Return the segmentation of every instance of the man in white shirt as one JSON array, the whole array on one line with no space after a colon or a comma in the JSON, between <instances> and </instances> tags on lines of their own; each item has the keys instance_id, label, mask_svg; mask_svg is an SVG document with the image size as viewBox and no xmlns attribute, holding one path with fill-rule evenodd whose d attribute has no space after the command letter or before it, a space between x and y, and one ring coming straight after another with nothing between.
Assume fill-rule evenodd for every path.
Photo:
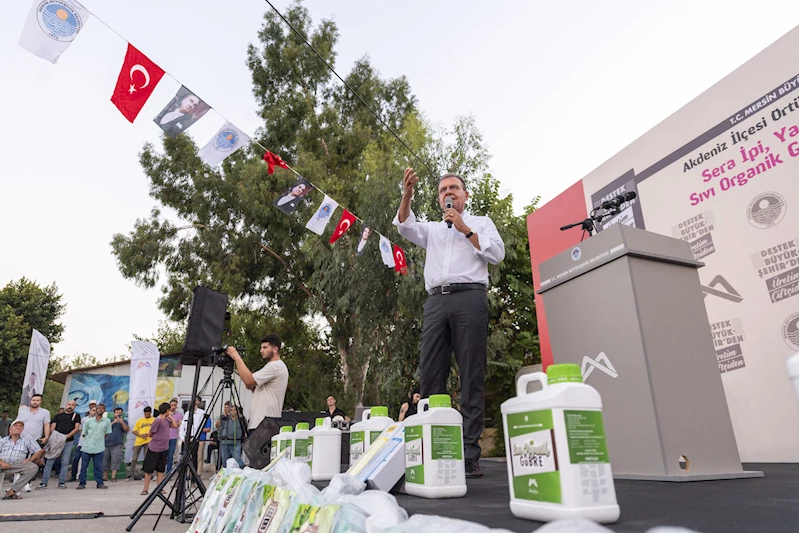
<instances>
[{"instance_id":1,"label":"man in white shirt","mask_svg":"<svg viewBox=\"0 0 799 533\"><path fill-rule=\"evenodd\" d=\"M288 368L280 357L281 340L277 334L268 334L261 339L260 355L267 364L255 373L251 373L235 348L231 346L227 350L227 354L234 359L240 379L253 394L250 404L249 429L254 429L258 427L265 417L277 418L281 417L289 376Z\"/></svg>"},{"instance_id":2,"label":"man in white shirt","mask_svg":"<svg viewBox=\"0 0 799 533\"><path fill-rule=\"evenodd\" d=\"M430 295L425 304L420 361L421 396L426 398L433 394L445 393L453 348L460 373L461 389L461 412L464 418L464 454L467 477L481 477L479 440L484 427L483 417L489 311L487 293L489 279L488 264L499 264L505 257L504 244L493 222L489 217L471 215L465 208L469 196L464 180L456 174L446 173L438 181L438 201L445 214L441 222L419 222L410 208L414 187L419 178L409 167L404 172L402 201L394 221L401 236L426 250L424 274L426 289Z\"/></svg>"}]
</instances>

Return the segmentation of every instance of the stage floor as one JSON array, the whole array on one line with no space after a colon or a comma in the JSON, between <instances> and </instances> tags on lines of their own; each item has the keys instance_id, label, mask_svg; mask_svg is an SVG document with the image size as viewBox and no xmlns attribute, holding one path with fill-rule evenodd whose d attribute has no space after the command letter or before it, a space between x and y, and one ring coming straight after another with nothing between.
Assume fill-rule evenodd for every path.
<instances>
[{"instance_id":1,"label":"stage floor","mask_svg":"<svg viewBox=\"0 0 799 533\"><path fill-rule=\"evenodd\" d=\"M764 471L765 477L751 479L681 483L616 480L617 499L621 508L621 517L618 523L606 526L613 531L627 533L641 533L655 526L678 526L692 529L701 533L799 532L799 464L747 464L744 469ZM530 532L544 524L514 518L508 506L507 474L504 462L481 461L485 471L484 478L468 481L468 493L464 498L449 500L427 500L402 494L397 495L398 503L411 514L433 514L466 520L518 532Z\"/></svg>"}]
</instances>

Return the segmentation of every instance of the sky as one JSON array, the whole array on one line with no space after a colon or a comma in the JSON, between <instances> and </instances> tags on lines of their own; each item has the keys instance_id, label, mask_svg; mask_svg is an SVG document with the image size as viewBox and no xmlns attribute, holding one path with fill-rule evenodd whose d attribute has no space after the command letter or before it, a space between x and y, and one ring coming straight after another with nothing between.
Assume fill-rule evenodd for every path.
<instances>
[{"instance_id":1,"label":"sky","mask_svg":"<svg viewBox=\"0 0 799 533\"><path fill-rule=\"evenodd\" d=\"M158 143L160 131L151 120L184 83L222 115L210 113L189 132L202 145L227 118L247 133L260 127L246 62L246 45L255 42L268 6L263 0L214 1L210 0L81 0L84 5L115 32L93 17L55 66L27 52L16 44L31 6L30 0L4 1L5 31L0 32L0 153L3 163L0 173L0 286L25 276L44 286L56 282L66 305L63 341L53 346L59 357L87 353L102 359L125 353L133 334L150 336L164 317L157 307L158 289L145 290L120 275L109 245L114 233L127 233L158 204L149 196L148 182L137 162L144 143ZM783 0L770 2L767 19L754 18L750 3L739 0L673 1L480 2L469 0L409 0L398 2L308 0L305 4L314 20L334 19L339 28L336 68L343 77L358 59L367 56L384 78L407 77L424 115L431 123L446 127L460 115L474 115L492 156L490 167L519 212L535 195L550 200L797 25L796 4ZM163 78L134 124L130 124L109 101L128 45L120 34L176 79ZM287 0L272 2L281 11L290 4Z\"/></svg>"}]
</instances>

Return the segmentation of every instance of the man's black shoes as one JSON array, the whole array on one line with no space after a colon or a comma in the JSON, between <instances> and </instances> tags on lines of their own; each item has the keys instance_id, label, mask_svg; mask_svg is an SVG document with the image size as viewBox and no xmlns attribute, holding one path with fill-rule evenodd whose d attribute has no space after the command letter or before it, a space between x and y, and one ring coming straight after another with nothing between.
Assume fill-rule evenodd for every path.
<instances>
[{"instance_id":1,"label":"man's black shoes","mask_svg":"<svg viewBox=\"0 0 799 533\"><path fill-rule=\"evenodd\" d=\"M484 472L478 461L468 461L467 459L465 466L466 478L479 478L483 476Z\"/></svg>"}]
</instances>

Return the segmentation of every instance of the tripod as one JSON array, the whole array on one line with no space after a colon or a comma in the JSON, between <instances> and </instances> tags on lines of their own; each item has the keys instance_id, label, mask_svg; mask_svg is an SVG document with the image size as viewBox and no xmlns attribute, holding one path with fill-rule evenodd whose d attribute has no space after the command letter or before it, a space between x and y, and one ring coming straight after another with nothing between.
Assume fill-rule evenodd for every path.
<instances>
[{"instance_id":1,"label":"tripod","mask_svg":"<svg viewBox=\"0 0 799 533\"><path fill-rule=\"evenodd\" d=\"M581 227L583 231L580 241L584 241L586 230L588 233L589 237L593 235L593 233L597 231L596 224L600 223L607 217L615 215L619 213L619 206L613 207L615 208L605 209L600 207L593 209L589 215L589 217L582 221L566 225L561 227L560 230L563 231L579 226ZM603 210L598 214L597 211L601 209Z\"/></svg>"},{"instance_id":2,"label":"tripod","mask_svg":"<svg viewBox=\"0 0 799 533\"><path fill-rule=\"evenodd\" d=\"M125 528L129 533L157 497L165 503L152 530L155 530L167 506L171 509L170 519L178 518L181 523L185 523L187 519L187 510L192 507L205 495L206 488L193 462L193 457L197 457L197 461L203 461L201 457L196 456L201 434L216 404L222 396L224 389L230 389L234 405L241 405L240 398L232 377L233 368L232 364L224 366L224 378L218 385L196 433L192 434L193 410L187 414L186 442L183 447L180 460L131 516L132 522ZM196 402L198 395L198 390L200 371L202 367L202 359L197 359L192 394L192 402ZM170 491L168 496L164 496L161 492L174 476L178 476L176 482ZM201 391L205 391L213 376L212 370ZM175 492L174 502L169 500ZM198 490L200 495L196 496Z\"/></svg>"}]
</instances>

